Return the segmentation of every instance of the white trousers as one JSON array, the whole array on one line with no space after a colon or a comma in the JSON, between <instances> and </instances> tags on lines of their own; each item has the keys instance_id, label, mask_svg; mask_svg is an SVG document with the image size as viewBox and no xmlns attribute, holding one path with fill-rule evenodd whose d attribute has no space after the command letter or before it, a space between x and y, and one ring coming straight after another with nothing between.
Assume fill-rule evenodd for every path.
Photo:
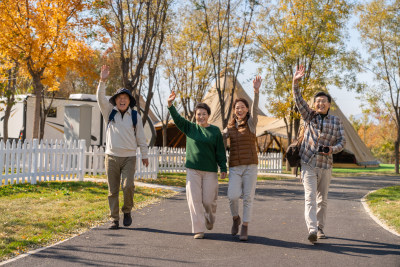
<instances>
[{"instance_id":1,"label":"white trousers","mask_svg":"<svg viewBox=\"0 0 400 267\"><path fill-rule=\"evenodd\" d=\"M216 216L216 212L218 195L218 178L216 172L210 172L191 169L187 168L186 189L186 193L192 224L192 233L198 233L205 232L205 219L207 219L210 223L214 224Z\"/></svg>"},{"instance_id":2,"label":"white trousers","mask_svg":"<svg viewBox=\"0 0 400 267\"><path fill-rule=\"evenodd\" d=\"M252 213L252 206L255 194L256 185L258 168L256 164L252 164L250 165L241 165L229 168L229 177L228 196L230 204L231 213L233 217L239 215L239 199L243 194L243 222L250 222Z\"/></svg>"},{"instance_id":3,"label":"white trousers","mask_svg":"<svg viewBox=\"0 0 400 267\"><path fill-rule=\"evenodd\" d=\"M309 233L316 233L319 227L323 230L326 220L327 204L328 192L332 174L332 168L329 169L315 168L315 160L313 160L310 165L302 162L301 166L302 170L301 169L302 180L304 188L305 200L305 219L306 223Z\"/></svg>"}]
</instances>

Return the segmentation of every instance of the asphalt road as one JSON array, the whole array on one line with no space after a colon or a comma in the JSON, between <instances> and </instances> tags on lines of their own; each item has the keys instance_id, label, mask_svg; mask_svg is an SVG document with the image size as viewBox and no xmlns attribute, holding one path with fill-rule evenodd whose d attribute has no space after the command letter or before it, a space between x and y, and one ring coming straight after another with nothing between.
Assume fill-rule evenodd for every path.
<instances>
[{"instance_id":1,"label":"asphalt road","mask_svg":"<svg viewBox=\"0 0 400 267\"><path fill-rule=\"evenodd\" d=\"M206 233L206 238L202 240L194 240L191 231L189 212L184 193L145 208L134 213L134 221L131 227L118 230L108 230L106 225L94 229L60 244L12 262L6 266L182 266L190 265L207 266L364 266L382 267L387 266L400 267L400 237L392 234L373 221L364 209L360 200L368 191L392 185L400 185L400 177L359 177L355 178L333 178L329 194L327 224L324 229L328 238L313 245L307 241L307 232L303 214L304 202L302 185L297 180L271 181L258 182L253 213L253 220L249 226L249 242L241 242L230 234L231 220L226 192L227 186L221 185L218 203L217 220L213 230Z\"/></svg>"}]
</instances>

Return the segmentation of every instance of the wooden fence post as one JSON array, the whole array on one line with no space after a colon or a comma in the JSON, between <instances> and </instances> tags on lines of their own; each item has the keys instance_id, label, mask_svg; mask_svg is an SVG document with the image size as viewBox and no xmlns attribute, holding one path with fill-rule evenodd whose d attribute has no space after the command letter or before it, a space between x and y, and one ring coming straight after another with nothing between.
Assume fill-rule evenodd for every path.
<instances>
[{"instance_id":1,"label":"wooden fence post","mask_svg":"<svg viewBox=\"0 0 400 267\"><path fill-rule=\"evenodd\" d=\"M80 150L79 155L79 181L83 181L84 179L84 175L86 163L85 161L86 157L85 158L86 146L86 140L83 139L79 141L79 146Z\"/></svg>"},{"instance_id":2,"label":"wooden fence post","mask_svg":"<svg viewBox=\"0 0 400 267\"><path fill-rule=\"evenodd\" d=\"M31 175L31 180L30 178L31 184L36 184L37 178L37 167L38 157L37 153L38 149L38 139L33 139L32 148L32 158Z\"/></svg>"}]
</instances>

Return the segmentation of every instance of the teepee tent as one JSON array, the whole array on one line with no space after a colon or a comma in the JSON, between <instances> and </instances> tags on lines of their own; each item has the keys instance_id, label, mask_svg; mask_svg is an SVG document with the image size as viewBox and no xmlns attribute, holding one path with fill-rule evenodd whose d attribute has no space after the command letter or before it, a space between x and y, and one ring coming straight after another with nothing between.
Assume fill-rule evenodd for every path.
<instances>
[{"instance_id":1,"label":"teepee tent","mask_svg":"<svg viewBox=\"0 0 400 267\"><path fill-rule=\"evenodd\" d=\"M209 123L218 126L223 131L222 127L221 106L219 100L218 94L215 83L212 87L203 98L202 102L208 104L211 110L211 114L208 121ZM229 106L233 97L233 99L239 98L243 98L247 100L251 108L253 101L251 97L246 93L240 83L237 80L233 96L231 91L233 87L233 77L230 73L226 77L226 87L227 89L224 96L225 108L225 113L226 115L231 107ZM258 117L257 132L260 127L265 125L276 119L267 116L258 107ZM225 79L222 73L221 76L221 84L225 84Z\"/></svg>"},{"instance_id":2,"label":"teepee tent","mask_svg":"<svg viewBox=\"0 0 400 267\"><path fill-rule=\"evenodd\" d=\"M334 155L334 167L352 167L359 166L370 167L379 165L379 162L377 161L361 139L349 121L346 117L341 111L337 104L332 100L331 108L329 114L339 117L341 120L345 131L346 143L345 147L343 151L339 153ZM282 119L277 119L269 124L262 127L258 132L258 136L268 134L285 138L287 140L287 135L285 123ZM285 144L287 148L287 141Z\"/></svg>"}]
</instances>

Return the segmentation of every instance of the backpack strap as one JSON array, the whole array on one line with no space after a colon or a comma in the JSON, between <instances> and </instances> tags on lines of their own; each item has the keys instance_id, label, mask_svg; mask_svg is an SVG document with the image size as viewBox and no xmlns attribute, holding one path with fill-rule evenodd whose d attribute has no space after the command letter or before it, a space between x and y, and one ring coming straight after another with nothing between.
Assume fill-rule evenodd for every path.
<instances>
[{"instance_id":1,"label":"backpack strap","mask_svg":"<svg viewBox=\"0 0 400 267\"><path fill-rule=\"evenodd\" d=\"M114 118L117 112L117 110L113 109L112 109L111 113L109 115L107 127L108 128L112 120L113 122L114 120Z\"/></svg>"},{"instance_id":2,"label":"backpack strap","mask_svg":"<svg viewBox=\"0 0 400 267\"><path fill-rule=\"evenodd\" d=\"M137 117L137 111L132 109L131 112L132 121L135 133L136 134ZM107 127L108 128L111 122L111 121L115 121L114 118L116 114L118 111L114 109L112 109L111 113L109 115Z\"/></svg>"},{"instance_id":3,"label":"backpack strap","mask_svg":"<svg viewBox=\"0 0 400 267\"><path fill-rule=\"evenodd\" d=\"M133 109L131 111L132 121L135 133L136 134L137 117L137 111Z\"/></svg>"}]
</instances>

